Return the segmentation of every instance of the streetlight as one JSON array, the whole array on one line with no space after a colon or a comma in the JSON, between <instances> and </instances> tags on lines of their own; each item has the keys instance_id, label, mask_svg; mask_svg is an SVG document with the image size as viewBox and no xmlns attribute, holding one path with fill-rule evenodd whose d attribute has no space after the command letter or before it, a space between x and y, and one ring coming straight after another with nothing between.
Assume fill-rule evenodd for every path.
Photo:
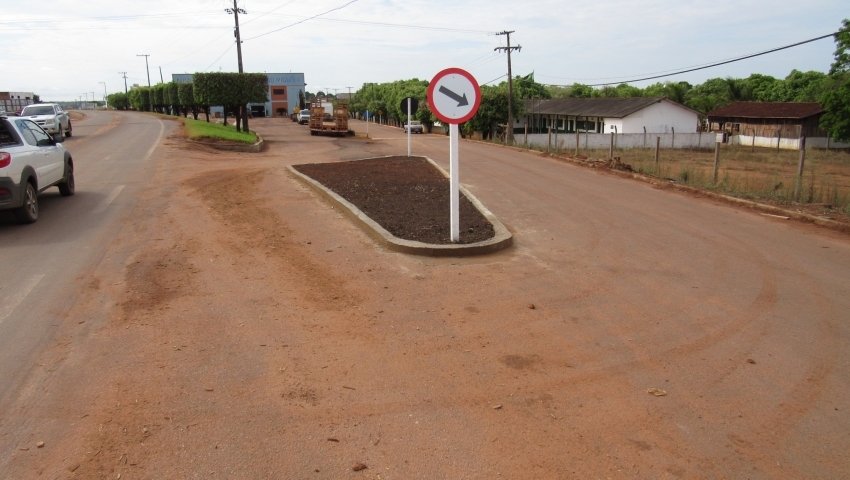
<instances>
[{"instance_id":1,"label":"streetlight","mask_svg":"<svg viewBox=\"0 0 850 480\"><path fill-rule=\"evenodd\" d=\"M85 94L81 94L85 97L85 101L83 104L83 110L87 109L88 99L88 93L83 93Z\"/></svg>"},{"instance_id":2,"label":"streetlight","mask_svg":"<svg viewBox=\"0 0 850 480\"><path fill-rule=\"evenodd\" d=\"M104 86L104 95L105 107L107 111L108 109L108 102L107 91L105 82L97 82Z\"/></svg>"},{"instance_id":3,"label":"streetlight","mask_svg":"<svg viewBox=\"0 0 850 480\"><path fill-rule=\"evenodd\" d=\"M93 110L97 110L96 109L95 92L90 92L92 96Z\"/></svg>"}]
</instances>

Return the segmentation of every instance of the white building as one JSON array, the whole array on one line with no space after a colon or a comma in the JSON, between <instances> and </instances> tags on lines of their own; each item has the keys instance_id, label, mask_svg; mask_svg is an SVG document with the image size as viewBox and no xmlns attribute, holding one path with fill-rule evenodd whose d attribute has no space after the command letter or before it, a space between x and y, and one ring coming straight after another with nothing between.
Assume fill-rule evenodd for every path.
<instances>
[{"instance_id":1,"label":"white building","mask_svg":"<svg viewBox=\"0 0 850 480\"><path fill-rule=\"evenodd\" d=\"M652 133L656 134L677 133L697 133L699 124L699 112L665 98L645 97L636 98L576 98L554 99L528 99L523 101L528 114L525 118L517 119L513 129L515 135L524 133L528 124L528 134L539 133L548 133L548 129L552 126L552 132L565 133L585 132L590 133Z\"/></svg>"}]
</instances>

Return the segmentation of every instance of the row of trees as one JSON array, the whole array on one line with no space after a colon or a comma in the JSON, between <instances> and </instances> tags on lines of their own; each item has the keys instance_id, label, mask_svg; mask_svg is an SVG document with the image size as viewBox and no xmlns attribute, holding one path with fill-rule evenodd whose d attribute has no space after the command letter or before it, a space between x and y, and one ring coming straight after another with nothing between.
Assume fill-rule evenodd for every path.
<instances>
[{"instance_id":1,"label":"row of trees","mask_svg":"<svg viewBox=\"0 0 850 480\"><path fill-rule=\"evenodd\" d=\"M819 102L827 112L822 119L822 126L834 139L850 141L850 20L844 20L841 28L835 38L836 43L835 62L828 73L814 71L802 72L795 69L783 79L757 74L744 78L713 78L695 86L687 82L659 82L643 88L625 84L600 88L579 84L564 87L543 85L535 82L533 74L515 78L513 82L514 98L514 114L517 118L527 114L521 99L540 98L602 98L665 97L704 113L737 101L784 102ZM428 81L413 79L380 84L366 83L357 92L350 109L361 114L368 110L392 123L405 121L405 117L399 108L401 99L411 96L420 100L420 110L414 117L430 127L436 120L426 104ZM508 117L508 83L504 81L497 86L481 86L482 99L478 113L462 127L464 131L483 131L486 138L496 133L498 124L506 124Z\"/></svg>"},{"instance_id":2,"label":"row of trees","mask_svg":"<svg viewBox=\"0 0 850 480\"><path fill-rule=\"evenodd\" d=\"M109 103L119 110L131 109L142 111L151 111L166 114L187 116L191 112L195 120L202 111L209 123L209 110L212 105L224 107L224 122L227 126L227 112L236 112L237 118L236 127L238 131L249 131L247 103L263 103L268 101L268 78L266 74L236 73L214 72L216 73L196 73L193 77L193 82L185 83L172 82L159 84L151 87L143 87L132 90L128 93L116 93L108 96Z\"/></svg>"}]
</instances>

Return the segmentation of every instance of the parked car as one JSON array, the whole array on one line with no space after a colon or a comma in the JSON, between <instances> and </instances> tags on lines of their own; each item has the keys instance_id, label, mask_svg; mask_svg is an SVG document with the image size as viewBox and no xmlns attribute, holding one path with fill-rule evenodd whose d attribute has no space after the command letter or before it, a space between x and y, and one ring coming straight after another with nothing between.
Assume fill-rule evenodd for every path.
<instances>
[{"instance_id":1,"label":"parked car","mask_svg":"<svg viewBox=\"0 0 850 480\"><path fill-rule=\"evenodd\" d=\"M410 133L420 133L420 134L424 133L424 129L423 126L420 121L413 121L413 119L410 123ZM404 128L405 133L407 133L408 127L405 123Z\"/></svg>"},{"instance_id":2,"label":"parked car","mask_svg":"<svg viewBox=\"0 0 850 480\"><path fill-rule=\"evenodd\" d=\"M51 187L58 186L61 196L71 196L75 193L74 167L71 155L60 143L65 139L61 134L52 136L30 119L4 116L0 116L0 210L11 210L20 223L34 223L39 217L38 194Z\"/></svg>"},{"instance_id":3,"label":"parked car","mask_svg":"<svg viewBox=\"0 0 850 480\"><path fill-rule=\"evenodd\" d=\"M61 133L68 137L72 137L72 129L71 120L68 114L58 104L44 103L42 104L35 104L27 106L23 109L20 115L22 117L27 117L52 135Z\"/></svg>"},{"instance_id":4,"label":"parked car","mask_svg":"<svg viewBox=\"0 0 850 480\"><path fill-rule=\"evenodd\" d=\"M304 124L308 124L310 119L310 111L306 109L303 109L299 111L298 116L298 123L303 125Z\"/></svg>"}]
</instances>

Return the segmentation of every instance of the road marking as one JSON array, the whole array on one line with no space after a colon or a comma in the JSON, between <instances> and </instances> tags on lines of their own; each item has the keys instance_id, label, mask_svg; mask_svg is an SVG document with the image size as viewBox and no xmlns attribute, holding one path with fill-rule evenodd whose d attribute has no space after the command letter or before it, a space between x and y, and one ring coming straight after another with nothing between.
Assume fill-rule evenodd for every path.
<instances>
[{"instance_id":1,"label":"road marking","mask_svg":"<svg viewBox=\"0 0 850 480\"><path fill-rule=\"evenodd\" d=\"M163 136L164 130L164 124L161 120L157 120L160 125L160 131L157 139L155 143L150 148L145 156L142 161L144 162L150 159L154 151L159 144Z\"/></svg>"},{"instance_id":2,"label":"road marking","mask_svg":"<svg viewBox=\"0 0 850 480\"><path fill-rule=\"evenodd\" d=\"M125 185L117 185L110 193L92 212L93 214L102 213L110 205L121 192L124 189Z\"/></svg>"},{"instance_id":3,"label":"road marking","mask_svg":"<svg viewBox=\"0 0 850 480\"><path fill-rule=\"evenodd\" d=\"M29 279L17 293L3 299L2 303L0 303L0 322L6 319L28 295L44 276L43 274L30 277Z\"/></svg>"}]
</instances>

